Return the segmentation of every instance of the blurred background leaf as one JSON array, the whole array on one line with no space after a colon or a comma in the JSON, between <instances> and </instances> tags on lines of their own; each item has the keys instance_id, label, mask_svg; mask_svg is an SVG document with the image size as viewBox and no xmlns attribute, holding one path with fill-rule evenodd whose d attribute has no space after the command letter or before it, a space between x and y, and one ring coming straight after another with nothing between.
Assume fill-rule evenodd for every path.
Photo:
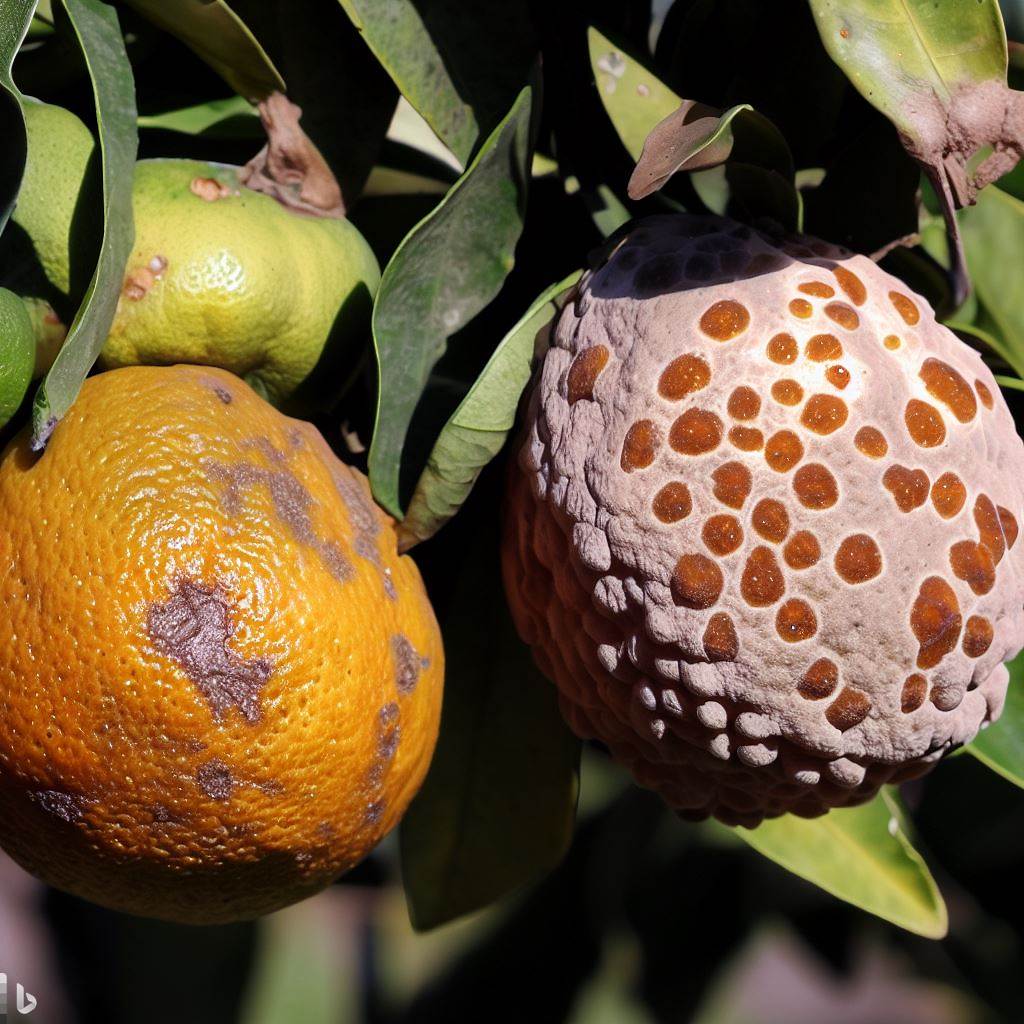
<instances>
[{"instance_id":1,"label":"blurred background leaf","mask_svg":"<svg viewBox=\"0 0 1024 1024\"><path fill-rule=\"evenodd\" d=\"M74 401L106 338L115 313L125 267L134 239L131 195L137 144L136 112L133 80L116 12L100 0L61 0L79 40L92 80L100 150L102 157L102 186L103 234L93 277L61 350L36 392L32 413L32 448L42 449L55 426Z\"/></svg>"},{"instance_id":2,"label":"blurred background leaf","mask_svg":"<svg viewBox=\"0 0 1024 1024\"><path fill-rule=\"evenodd\" d=\"M1010 673L1010 684L1002 714L1000 719L982 731L966 749L982 762L1003 777L1017 786L1024 788L1024 656L1018 655L1008 666Z\"/></svg>"},{"instance_id":3,"label":"blurred background leaf","mask_svg":"<svg viewBox=\"0 0 1024 1024\"><path fill-rule=\"evenodd\" d=\"M13 62L32 21L35 3L28 0L0 0L0 135L5 141L0 156L0 232L2 232L12 211L24 170L27 152L24 118L18 100L18 91L11 77Z\"/></svg>"}]
</instances>

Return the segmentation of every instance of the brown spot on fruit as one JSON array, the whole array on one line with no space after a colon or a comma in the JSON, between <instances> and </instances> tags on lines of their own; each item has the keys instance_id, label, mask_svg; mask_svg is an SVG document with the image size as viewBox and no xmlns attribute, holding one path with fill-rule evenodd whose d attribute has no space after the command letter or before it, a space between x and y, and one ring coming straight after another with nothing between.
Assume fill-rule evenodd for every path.
<instances>
[{"instance_id":1,"label":"brown spot on fruit","mask_svg":"<svg viewBox=\"0 0 1024 1024\"><path fill-rule=\"evenodd\" d=\"M703 357L691 353L682 355L671 361L661 374L658 386L659 394L664 398L675 401L706 387L711 379L711 368Z\"/></svg>"},{"instance_id":2,"label":"brown spot on fruit","mask_svg":"<svg viewBox=\"0 0 1024 1024\"><path fill-rule=\"evenodd\" d=\"M767 607L779 600L784 595L785 585L783 572L771 550L764 546L757 546L748 557L741 578L741 593L745 601L753 607Z\"/></svg>"},{"instance_id":3,"label":"brown spot on fruit","mask_svg":"<svg viewBox=\"0 0 1024 1024\"><path fill-rule=\"evenodd\" d=\"M839 496L838 484L830 471L823 465L816 463L810 463L797 470L793 480L793 488L799 501L807 508L815 510L823 510L836 504Z\"/></svg>"},{"instance_id":4,"label":"brown spot on fruit","mask_svg":"<svg viewBox=\"0 0 1024 1024\"><path fill-rule=\"evenodd\" d=\"M840 390L845 389L849 383L851 378L849 371L843 366L838 364L829 367L825 372L825 376L829 383Z\"/></svg>"},{"instance_id":5,"label":"brown spot on fruit","mask_svg":"<svg viewBox=\"0 0 1024 1024\"><path fill-rule=\"evenodd\" d=\"M211 389L216 396L223 404L228 405L232 403L233 399L231 392L217 381L211 385Z\"/></svg>"},{"instance_id":6,"label":"brown spot on fruit","mask_svg":"<svg viewBox=\"0 0 1024 1024\"><path fill-rule=\"evenodd\" d=\"M825 717L830 724L840 731L845 731L861 723L868 715L872 706L870 699L866 694L846 685L826 710Z\"/></svg>"},{"instance_id":7,"label":"brown spot on fruit","mask_svg":"<svg viewBox=\"0 0 1024 1024\"><path fill-rule=\"evenodd\" d=\"M703 634L703 645L706 657L712 662L733 661L738 656L739 646L737 634L731 617L726 612L717 612L711 616Z\"/></svg>"},{"instance_id":8,"label":"brown spot on fruit","mask_svg":"<svg viewBox=\"0 0 1024 1024\"><path fill-rule=\"evenodd\" d=\"M789 643L795 643L807 640L814 636L817 631L817 618L811 606L801 599L788 599L779 609L776 616L776 630L781 639Z\"/></svg>"},{"instance_id":9,"label":"brown spot on fruit","mask_svg":"<svg viewBox=\"0 0 1024 1024\"><path fill-rule=\"evenodd\" d=\"M853 303L857 306L863 305L867 298L867 290L860 278L854 273L844 267L838 266L832 269L833 274L836 278L842 290Z\"/></svg>"},{"instance_id":10,"label":"brown spot on fruit","mask_svg":"<svg viewBox=\"0 0 1024 1024\"><path fill-rule=\"evenodd\" d=\"M894 290L889 292L889 298L893 306L907 325L912 326L916 325L919 321L920 317L920 312L916 304L908 296Z\"/></svg>"},{"instance_id":11,"label":"brown spot on fruit","mask_svg":"<svg viewBox=\"0 0 1024 1024\"><path fill-rule=\"evenodd\" d=\"M964 540L954 544L950 549L949 558L951 567L958 578L967 582L973 592L979 596L990 592L995 584L996 576L995 564L988 548L971 540Z\"/></svg>"},{"instance_id":12,"label":"brown spot on fruit","mask_svg":"<svg viewBox=\"0 0 1024 1024\"><path fill-rule=\"evenodd\" d=\"M882 558L877 543L869 535L861 533L846 537L841 543L837 551L834 562L836 571L842 579L853 585L864 583L878 576L882 570Z\"/></svg>"},{"instance_id":13,"label":"brown spot on fruit","mask_svg":"<svg viewBox=\"0 0 1024 1024\"><path fill-rule=\"evenodd\" d=\"M801 423L808 429L821 435L828 435L841 428L845 423L848 417L848 409L846 403L839 397L827 394L815 394L810 397L804 407L801 417Z\"/></svg>"},{"instance_id":14,"label":"brown spot on fruit","mask_svg":"<svg viewBox=\"0 0 1024 1024\"><path fill-rule=\"evenodd\" d=\"M781 543L787 535L789 530L789 517L785 506L779 501L772 499L762 499L755 506L752 512L751 523L757 533L765 539L775 543Z\"/></svg>"},{"instance_id":15,"label":"brown spot on fruit","mask_svg":"<svg viewBox=\"0 0 1024 1024\"><path fill-rule=\"evenodd\" d=\"M744 385L735 388L728 399L727 408L729 415L735 419L743 421L754 419L760 411L761 399L754 389Z\"/></svg>"},{"instance_id":16,"label":"brown spot on fruit","mask_svg":"<svg viewBox=\"0 0 1024 1024\"><path fill-rule=\"evenodd\" d=\"M820 545L815 536L809 531L801 530L794 534L786 544L783 550L784 559L789 567L796 570L801 570L809 568L816 564L822 555Z\"/></svg>"},{"instance_id":17,"label":"brown spot on fruit","mask_svg":"<svg viewBox=\"0 0 1024 1024\"><path fill-rule=\"evenodd\" d=\"M810 361L823 362L837 360L843 356L843 348L841 343L835 335L826 333L812 336L806 344L805 349L805 355Z\"/></svg>"},{"instance_id":18,"label":"brown spot on fruit","mask_svg":"<svg viewBox=\"0 0 1024 1024\"><path fill-rule=\"evenodd\" d=\"M199 766L196 772L196 781L202 791L208 798L219 801L229 801L236 783L229 768L225 762L218 758L214 758Z\"/></svg>"},{"instance_id":19,"label":"brown spot on fruit","mask_svg":"<svg viewBox=\"0 0 1024 1024\"><path fill-rule=\"evenodd\" d=\"M887 350L894 351L900 348L901 344L900 338L894 335L887 335L883 342L884 346Z\"/></svg>"},{"instance_id":20,"label":"brown spot on fruit","mask_svg":"<svg viewBox=\"0 0 1024 1024\"><path fill-rule=\"evenodd\" d=\"M713 339L724 342L740 335L749 326L750 318L748 310L740 303L733 300L723 300L715 303L704 312L700 319L700 327L703 332Z\"/></svg>"},{"instance_id":21,"label":"brown spot on fruit","mask_svg":"<svg viewBox=\"0 0 1024 1024\"><path fill-rule=\"evenodd\" d=\"M712 474L714 496L722 503L732 508L738 509L742 507L750 493L752 485L752 475L749 469L740 462L730 461L719 466Z\"/></svg>"},{"instance_id":22,"label":"brown spot on fruit","mask_svg":"<svg viewBox=\"0 0 1024 1024\"><path fill-rule=\"evenodd\" d=\"M399 693L403 695L411 693L415 690L421 671L429 666L429 659L421 657L409 639L402 634L394 634L391 639L391 648L394 667L394 678Z\"/></svg>"},{"instance_id":23,"label":"brown spot on fruit","mask_svg":"<svg viewBox=\"0 0 1024 1024\"><path fill-rule=\"evenodd\" d=\"M723 556L731 554L741 546L743 539L743 530L736 517L728 514L712 515L705 523L702 532L702 537L709 550L716 555Z\"/></svg>"},{"instance_id":24,"label":"brown spot on fruit","mask_svg":"<svg viewBox=\"0 0 1024 1024\"><path fill-rule=\"evenodd\" d=\"M873 426L864 426L857 431L854 440L855 447L863 454L871 458L881 458L888 452L888 444L882 432Z\"/></svg>"},{"instance_id":25,"label":"brown spot on fruit","mask_svg":"<svg viewBox=\"0 0 1024 1024\"><path fill-rule=\"evenodd\" d=\"M851 306L841 302L831 302L825 306L824 311L828 317L840 326L847 330L854 330L859 327L860 321L858 314Z\"/></svg>"},{"instance_id":26,"label":"brown spot on fruit","mask_svg":"<svg viewBox=\"0 0 1024 1024\"><path fill-rule=\"evenodd\" d=\"M924 504L929 494L929 481L926 473L919 469L909 469L895 463L887 469L882 478L883 486L890 491L897 506L901 512L908 513Z\"/></svg>"},{"instance_id":27,"label":"brown spot on fruit","mask_svg":"<svg viewBox=\"0 0 1024 1024\"><path fill-rule=\"evenodd\" d=\"M965 504L967 495L966 487L957 475L951 472L946 472L936 479L931 488L931 499L937 513L944 519L950 519L959 514Z\"/></svg>"},{"instance_id":28,"label":"brown spot on fruit","mask_svg":"<svg viewBox=\"0 0 1024 1024\"><path fill-rule=\"evenodd\" d=\"M769 437L765 445L765 459L770 468L781 473L787 472L795 466L803 456L804 449L799 437L791 430L781 430Z\"/></svg>"},{"instance_id":29,"label":"brown spot on fruit","mask_svg":"<svg viewBox=\"0 0 1024 1024\"><path fill-rule=\"evenodd\" d=\"M982 404L987 410L992 410L994 406L994 400L990 390L982 381L975 379L975 389Z\"/></svg>"},{"instance_id":30,"label":"brown spot on fruit","mask_svg":"<svg viewBox=\"0 0 1024 1024\"><path fill-rule=\"evenodd\" d=\"M702 610L710 607L719 599L724 583L722 572L715 562L703 554L691 553L680 557L672 575L670 587L674 599L677 604L696 610Z\"/></svg>"},{"instance_id":31,"label":"brown spot on fruit","mask_svg":"<svg viewBox=\"0 0 1024 1024\"><path fill-rule=\"evenodd\" d=\"M927 695L928 685L925 676L917 673L911 675L904 681L901 693L901 712L906 713L911 713L922 706Z\"/></svg>"},{"instance_id":32,"label":"brown spot on fruit","mask_svg":"<svg viewBox=\"0 0 1024 1024\"><path fill-rule=\"evenodd\" d=\"M692 503L689 490L684 483L673 481L663 486L656 494L652 502L652 509L655 515L662 523L674 523L684 518L690 514L692 507Z\"/></svg>"},{"instance_id":33,"label":"brown spot on fruit","mask_svg":"<svg viewBox=\"0 0 1024 1024\"><path fill-rule=\"evenodd\" d=\"M571 363L567 378L568 403L573 404L581 400L593 400L593 390L599 376L607 364L609 357L609 349L603 345L597 345L580 352Z\"/></svg>"},{"instance_id":34,"label":"brown spot on fruit","mask_svg":"<svg viewBox=\"0 0 1024 1024\"><path fill-rule=\"evenodd\" d=\"M807 669L797 687L797 691L807 700L819 700L831 696L838 684L839 674L838 668L834 662L827 658L820 658Z\"/></svg>"},{"instance_id":35,"label":"brown spot on fruit","mask_svg":"<svg viewBox=\"0 0 1024 1024\"><path fill-rule=\"evenodd\" d=\"M906 406L904 416L906 427L913 441L920 447L929 448L940 445L946 438L946 429L940 413L933 405L917 399L911 399Z\"/></svg>"},{"instance_id":36,"label":"brown spot on fruit","mask_svg":"<svg viewBox=\"0 0 1024 1024\"><path fill-rule=\"evenodd\" d=\"M994 638L994 630L990 621L984 617L975 615L968 618L965 628L962 645L965 654L971 658L979 658L987 652Z\"/></svg>"},{"instance_id":37,"label":"brown spot on fruit","mask_svg":"<svg viewBox=\"0 0 1024 1024\"><path fill-rule=\"evenodd\" d=\"M923 669L933 668L949 653L954 649L960 634L962 622L958 600L950 585L942 577L930 576L922 582L911 610L910 619L911 627L919 645L916 667Z\"/></svg>"},{"instance_id":38,"label":"brown spot on fruit","mask_svg":"<svg viewBox=\"0 0 1024 1024\"><path fill-rule=\"evenodd\" d=\"M818 298L830 298L834 296L835 292L833 288L825 282L819 281L812 281L798 285L798 290L803 293Z\"/></svg>"},{"instance_id":39,"label":"brown spot on fruit","mask_svg":"<svg viewBox=\"0 0 1024 1024\"><path fill-rule=\"evenodd\" d=\"M803 388L798 382L792 379L784 379L775 382L772 386L771 393L774 400L784 405L791 406L799 404L803 397Z\"/></svg>"},{"instance_id":40,"label":"brown spot on fruit","mask_svg":"<svg viewBox=\"0 0 1024 1024\"><path fill-rule=\"evenodd\" d=\"M792 364L796 360L798 353L798 346L796 340L791 334L783 332L775 335L768 343L766 351L768 357L771 361L783 365Z\"/></svg>"},{"instance_id":41,"label":"brown spot on fruit","mask_svg":"<svg viewBox=\"0 0 1024 1024\"><path fill-rule=\"evenodd\" d=\"M918 374L924 382L927 390L933 397L947 406L959 422L964 423L970 422L977 414L977 401L971 387L961 374L944 361L934 358L927 358L922 365Z\"/></svg>"},{"instance_id":42,"label":"brown spot on fruit","mask_svg":"<svg viewBox=\"0 0 1024 1024\"><path fill-rule=\"evenodd\" d=\"M39 806L44 813L66 824L74 824L82 819L85 813L85 800L79 795L60 790L50 789L29 792L28 796L31 801Z\"/></svg>"},{"instance_id":43,"label":"brown spot on fruit","mask_svg":"<svg viewBox=\"0 0 1024 1024\"><path fill-rule=\"evenodd\" d=\"M652 420L643 419L632 424L625 435L620 460L620 465L623 471L628 473L649 467L654 460L659 442L658 432Z\"/></svg>"},{"instance_id":44,"label":"brown spot on fruit","mask_svg":"<svg viewBox=\"0 0 1024 1024\"><path fill-rule=\"evenodd\" d=\"M210 588L189 579L178 579L167 602L151 604L147 613L147 632L157 651L178 664L204 697L216 721L221 721L232 707L237 707L248 724L257 724L262 716L260 700L262 689L273 671L268 659L244 659L226 646L236 628L230 618L227 597L218 589Z\"/></svg>"},{"instance_id":45,"label":"brown spot on fruit","mask_svg":"<svg viewBox=\"0 0 1024 1024\"><path fill-rule=\"evenodd\" d=\"M672 448L679 453L689 455L699 455L712 451L720 444L724 431L722 420L714 413L701 408L690 408L677 418L670 429L669 442Z\"/></svg>"},{"instance_id":46,"label":"brown spot on fruit","mask_svg":"<svg viewBox=\"0 0 1024 1024\"><path fill-rule=\"evenodd\" d=\"M190 183L189 188L190 192L206 202L213 202L231 195L231 188L213 178L195 177Z\"/></svg>"},{"instance_id":47,"label":"brown spot on fruit","mask_svg":"<svg viewBox=\"0 0 1024 1024\"><path fill-rule=\"evenodd\" d=\"M804 299L798 298L792 300L789 304L789 309L792 314L797 317L803 319L809 318L813 312L813 308L810 302Z\"/></svg>"},{"instance_id":48,"label":"brown spot on fruit","mask_svg":"<svg viewBox=\"0 0 1024 1024\"><path fill-rule=\"evenodd\" d=\"M1002 558L1005 550L1005 540L999 516L995 506L987 495L981 493L976 500L974 507L974 519L979 532L980 543L990 551L994 565L998 565Z\"/></svg>"},{"instance_id":49,"label":"brown spot on fruit","mask_svg":"<svg viewBox=\"0 0 1024 1024\"><path fill-rule=\"evenodd\" d=\"M1001 525L1007 548L1012 549L1017 539L1019 531L1018 522L1010 510L1002 506L997 506L997 513Z\"/></svg>"},{"instance_id":50,"label":"brown spot on fruit","mask_svg":"<svg viewBox=\"0 0 1024 1024\"><path fill-rule=\"evenodd\" d=\"M759 429L742 426L735 426L729 432L729 439L733 446L742 451L757 451L763 447L764 441L763 434Z\"/></svg>"}]
</instances>

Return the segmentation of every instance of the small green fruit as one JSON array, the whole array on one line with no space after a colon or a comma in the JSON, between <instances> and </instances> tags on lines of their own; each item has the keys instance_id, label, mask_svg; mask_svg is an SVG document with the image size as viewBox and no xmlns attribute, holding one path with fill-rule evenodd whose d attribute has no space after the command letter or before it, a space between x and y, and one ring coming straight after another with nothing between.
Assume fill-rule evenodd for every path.
<instances>
[{"instance_id":1,"label":"small green fruit","mask_svg":"<svg viewBox=\"0 0 1024 1024\"><path fill-rule=\"evenodd\" d=\"M0 288L0 427L5 426L20 406L32 377L35 354L35 347L32 324L25 306L21 299L10 291Z\"/></svg>"}]
</instances>

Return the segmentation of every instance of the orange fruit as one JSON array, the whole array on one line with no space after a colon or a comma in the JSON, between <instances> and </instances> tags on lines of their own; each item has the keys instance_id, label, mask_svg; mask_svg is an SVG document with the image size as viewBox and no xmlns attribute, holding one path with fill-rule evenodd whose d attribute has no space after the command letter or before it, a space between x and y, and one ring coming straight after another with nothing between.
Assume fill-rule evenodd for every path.
<instances>
[{"instance_id":1,"label":"orange fruit","mask_svg":"<svg viewBox=\"0 0 1024 1024\"><path fill-rule=\"evenodd\" d=\"M0 645L0 843L21 865L50 884L112 908L183 922L223 922L267 913L315 892L362 858L399 820L427 771L439 723L444 658L438 628L415 563L398 555L392 521L374 505L363 477L336 459L315 427L280 415L232 374L208 367L128 367L91 378L41 457L31 454L27 432L14 439L0 461L0 603L5 615Z\"/></svg>"}]
</instances>

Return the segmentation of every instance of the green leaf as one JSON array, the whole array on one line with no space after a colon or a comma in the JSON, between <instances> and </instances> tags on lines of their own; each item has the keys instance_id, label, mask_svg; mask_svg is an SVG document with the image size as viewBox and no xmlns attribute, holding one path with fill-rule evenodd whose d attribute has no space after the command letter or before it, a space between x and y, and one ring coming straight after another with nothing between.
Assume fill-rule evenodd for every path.
<instances>
[{"instance_id":1,"label":"green leaf","mask_svg":"<svg viewBox=\"0 0 1024 1024\"><path fill-rule=\"evenodd\" d=\"M69 410L104 343L115 314L125 268L133 244L132 189L137 142L133 78L115 10L100 0L62 0L86 59L93 86L102 168L103 196L103 233L95 272L61 350L35 395L32 417L32 448L43 449L58 420Z\"/></svg>"},{"instance_id":2,"label":"green leaf","mask_svg":"<svg viewBox=\"0 0 1024 1024\"><path fill-rule=\"evenodd\" d=\"M410 501L406 516L399 528L400 547L403 551L434 535L463 505L482 470L500 450L513 426L520 397L529 380L538 335L550 326L560 309L562 298L580 278L582 272L578 271L544 291L502 340L470 390L442 429Z\"/></svg>"},{"instance_id":3,"label":"green leaf","mask_svg":"<svg viewBox=\"0 0 1024 1024\"><path fill-rule=\"evenodd\" d=\"M340 0L341 5L402 93L465 167L480 143L502 119L530 75L537 51L528 10L523 0L403 0Z\"/></svg>"},{"instance_id":4,"label":"green leaf","mask_svg":"<svg viewBox=\"0 0 1024 1024\"><path fill-rule=\"evenodd\" d=\"M192 135L202 135L223 138L243 138L262 139L264 134L256 109L241 96L233 96L138 118L138 128L172 131Z\"/></svg>"},{"instance_id":5,"label":"green leaf","mask_svg":"<svg viewBox=\"0 0 1024 1024\"><path fill-rule=\"evenodd\" d=\"M735 833L763 855L833 895L912 932L931 938L941 938L947 931L947 911L941 895L925 863L906 834L899 805L890 792L883 790L873 801L856 807L835 809L820 818L806 819L788 815L766 821L754 830L737 829Z\"/></svg>"},{"instance_id":6,"label":"green leaf","mask_svg":"<svg viewBox=\"0 0 1024 1024\"><path fill-rule=\"evenodd\" d=\"M1019 655L1007 665L1010 673L1010 682L1002 715L997 721L979 733L966 750L1000 775L1016 785L1024 789L1024 655ZM1024 382L1020 382L1023 391Z\"/></svg>"},{"instance_id":7,"label":"green leaf","mask_svg":"<svg viewBox=\"0 0 1024 1024\"><path fill-rule=\"evenodd\" d=\"M395 516L401 517L399 478L402 451L411 418L433 367L446 350L448 338L471 320L496 296L514 263L514 251L523 227L531 144L532 86L522 90L509 112L481 148L471 164L447 194L444 200L405 237L383 272L373 314L372 326L378 366L378 393L376 418L369 458L370 479L376 499Z\"/></svg>"},{"instance_id":8,"label":"green leaf","mask_svg":"<svg viewBox=\"0 0 1024 1024\"><path fill-rule=\"evenodd\" d=\"M588 31L588 42L591 65L600 98L616 132L632 158L639 161L647 137L656 126L679 108L683 100L640 62L610 41L595 28L591 27Z\"/></svg>"},{"instance_id":9,"label":"green leaf","mask_svg":"<svg viewBox=\"0 0 1024 1024\"><path fill-rule=\"evenodd\" d=\"M32 0L0 0L0 138L3 142L0 152L0 234L6 225L14 206L26 164L27 143L24 119L18 99L19 93L11 77L13 62L31 23L36 3Z\"/></svg>"},{"instance_id":10,"label":"green leaf","mask_svg":"<svg viewBox=\"0 0 1024 1024\"><path fill-rule=\"evenodd\" d=\"M861 94L895 124L909 153L920 162L941 200L955 258L953 267L958 303L966 296L967 284L961 261L954 210L972 202L978 190L1009 171L1020 158L1024 144L1019 125L1024 115L1024 96L1006 87L1007 46L997 1L988 0L811 0L811 8L825 47ZM975 167L969 161L990 146L992 153Z\"/></svg>"},{"instance_id":11,"label":"green leaf","mask_svg":"<svg viewBox=\"0 0 1024 1024\"><path fill-rule=\"evenodd\" d=\"M241 19L224 0L125 0L128 4L157 26L179 38L228 83L240 95L254 102L265 98L274 92L285 92L285 83L265 52Z\"/></svg>"},{"instance_id":12,"label":"green leaf","mask_svg":"<svg viewBox=\"0 0 1024 1024\"><path fill-rule=\"evenodd\" d=\"M945 325L959 335L963 341L983 353L987 351L1012 367L1014 363L1014 354L997 335L977 324L963 322L956 319L944 320ZM990 357L989 362L994 362Z\"/></svg>"},{"instance_id":13,"label":"green leaf","mask_svg":"<svg viewBox=\"0 0 1024 1024\"><path fill-rule=\"evenodd\" d=\"M450 607L441 618L446 654L445 696L439 740L427 779L403 820L400 833L403 878L411 921L419 931L432 928L482 907L547 873L563 858L571 840L578 789L579 745L559 714L556 688L541 676L512 624L501 589L498 555L498 517L492 514L499 494L490 492L477 505L481 514L462 516L439 543L445 545L444 556L463 568Z\"/></svg>"}]
</instances>

